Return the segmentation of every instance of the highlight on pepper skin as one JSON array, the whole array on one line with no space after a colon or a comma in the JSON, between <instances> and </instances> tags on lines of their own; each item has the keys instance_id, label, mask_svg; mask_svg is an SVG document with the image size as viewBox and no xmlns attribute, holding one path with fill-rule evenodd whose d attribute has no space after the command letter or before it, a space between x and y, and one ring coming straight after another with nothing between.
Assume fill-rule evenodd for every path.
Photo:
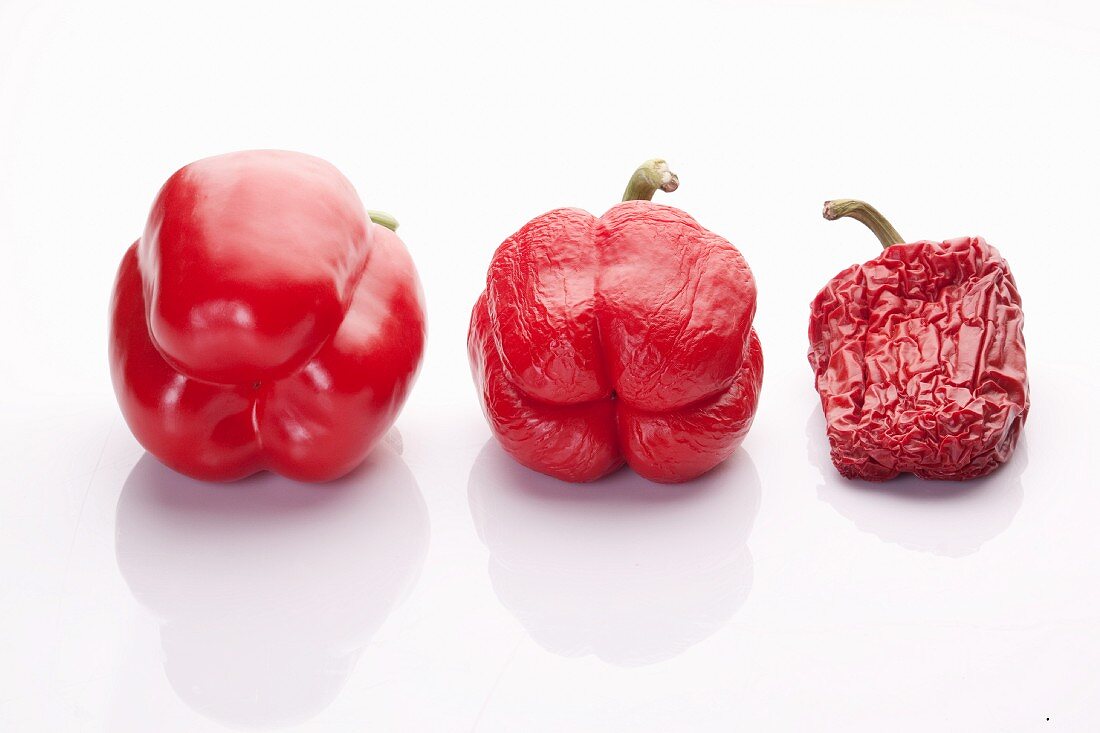
<instances>
[{"instance_id":1,"label":"highlight on pepper skin","mask_svg":"<svg viewBox=\"0 0 1100 733\"><path fill-rule=\"evenodd\" d=\"M981 237L962 237L941 242L923 241L907 243L878 211L862 201L838 200L825 203L824 218L854 217L873 231L885 249L878 257L840 272L821 290L811 304L809 357L821 400L833 464L844 477L882 482L905 472L925 479L966 480L986 475L1011 458L1030 407L1021 299L1007 261Z\"/></svg>"},{"instance_id":2,"label":"highlight on pepper skin","mask_svg":"<svg viewBox=\"0 0 1100 733\"><path fill-rule=\"evenodd\" d=\"M117 275L111 306L110 364L114 388L124 417L137 440L164 464L194 478L228 482L266 469L301 481L327 481L343 476L359 465L393 422L416 377L424 347L425 329L422 292L415 268L390 216L365 210L351 183L331 163L290 151L258 150L231 153L197 161L175 172L158 192L141 237L126 251Z\"/></svg>"},{"instance_id":3,"label":"highlight on pepper skin","mask_svg":"<svg viewBox=\"0 0 1100 733\"><path fill-rule=\"evenodd\" d=\"M762 377L762 352L752 322L756 306L756 288L750 268L736 248L677 208L650 202L655 190L674 191L680 183L663 160L650 160L637 169L628 185L622 201L599 218L579 209L557 209L535 218L501 244L491 260L485 289L474 306L468 337L469 358L482 406L494 434L508 453L527 467L570 482L594 481L626 464L649 480L668 483L687 481L710 470L733 454L747 433L756 409Z\"/></svg>"}]
</instances>

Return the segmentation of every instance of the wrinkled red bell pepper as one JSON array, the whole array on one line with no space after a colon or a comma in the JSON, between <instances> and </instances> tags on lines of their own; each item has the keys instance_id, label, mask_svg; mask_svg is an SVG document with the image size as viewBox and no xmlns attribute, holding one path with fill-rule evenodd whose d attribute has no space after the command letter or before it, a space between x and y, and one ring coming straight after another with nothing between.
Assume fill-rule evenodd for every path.
<instances>
[{"instance_id":1,"label":"wrinkled red bell pepper","mask_svg":"<svg viewBox=\"0 0 1100 733\"><path fill-rule=\"evenodd\" d=\"M579 209L556 209L534 219L500 245L492 259L485 289L473 309L468 339L470 361L484 410L495 436L512 456L527 467L571 482L592 481L627 463L642 476L658 482L683 482L710 470L733 453L750 427L757 404L762 374L762 352L752 324L757 293L750 269L736 248L682 211L649 201L656 189L674 191L678 183L663 161L649 161L636 171L621 202L599 218Z\"/></svg>"},{"instance_id":2,"label":"wrinkled red bell pepper","mask_svg":"<svg viewBox=\"0 0 1100 733\"><path fill-rule=\"evenodd\" d=\"M965 237L939 242L923 241L907 244L878 211L861 201L841 200L825 203L825 219L852 217L866 224L879 238L885 251L873 260L842 271L823 288L811 305L809 358L824 411L833 464L845 477L880 481L908 472L922 478L964 480L986 475L1010 458L1028 413L1029 401L1021 302L1016 283L1003 256L980 237Z\"/></svg>"},{"instance_id":3,"label":"wrinkled red bell pepper","mask_svg":"<svg viewBox=\"0 0 1100 733\"><path fill-rule=\"evenodd\" d=\"M322 481L337 478L356 467L393 422L416 376L423 349L425 329L421 289L411 258L384 214L369 218L350 182L329 163L308 155L282 151L244 151L200 160L177 171L158 192L141 238L125 254L118 273L111 305L110 363L115 390L126 421L142 446L170 467L198 479L233 480L267 469L299 480Z\"/></svg>"}]
</instances>

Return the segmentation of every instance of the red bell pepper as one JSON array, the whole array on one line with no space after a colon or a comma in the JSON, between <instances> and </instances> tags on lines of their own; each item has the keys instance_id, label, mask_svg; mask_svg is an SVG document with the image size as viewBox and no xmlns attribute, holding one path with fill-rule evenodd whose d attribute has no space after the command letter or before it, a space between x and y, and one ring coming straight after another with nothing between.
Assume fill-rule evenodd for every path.
<instances>
[{"instance_id":1,"label":"red bell pepper","mask_svg":"<svg viewBox=\"0 0 1100 733\"><path fill-rule=\"evenodd\" d=\"M485 289L473 309L468 339L470 361L485 413L496 436L511 455L527 467L569 481L593 481L626 463L644 477L661 482L682 482L708 471L733 453L752 424L762 377L762 352L752 324L757 293L750 269L736 248L682 211L649 201L656 190L674 191L678 183L663 161L648 161L634 175L621 202L599 218L578 209L556 209L534 219L500 245L492 259Z\"/></svg>"},{"instance_id":2,"label":"red bell pepper","mask_svg":"<svg viewBox=\"0 0 1100 733\"><path fill-rule=\"evenodd\" d=\"M412 260L396 233L370 219L349 181L329 163L308 155L282 151L244 151L201 160L177 171L158 193L141 238L127 250L118 272L111 307L110 364L115 390L125 419L142 446L168 466L198 479L233 480L267 469L299 480L322 481L337 478L356 467L393 422L418 371L425 335L422 293ZM373 218L392 228L397 224L380 213Z\"/></svg>"},{"instance_id":3,"label":"red bell pepper","mask_svg":"<svg viewBox=\"0 0 1100 733\"><path fill-rule=\"evenodd\" d=\"M811 305L809 357L824 412L833 463L845 477L885 481L907 471L921 478L963 480L986 475L1011 457L1030 407L1020 295L1006 260L981 237L965 237L939 242L923 241L907 244L879 212L862 201L840 200L825 203L825 219L852 217L870 227L885 248L880 256L842 271L823 288Z\"/></svg>"}]
</instances>

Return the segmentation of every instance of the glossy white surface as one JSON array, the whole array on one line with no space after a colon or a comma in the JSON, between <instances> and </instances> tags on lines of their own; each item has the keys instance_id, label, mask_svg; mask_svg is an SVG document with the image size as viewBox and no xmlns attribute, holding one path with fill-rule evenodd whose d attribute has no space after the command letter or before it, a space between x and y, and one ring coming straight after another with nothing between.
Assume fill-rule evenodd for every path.
<instances>
[{"instance_id":1,"label":"glossy white surface","mask_svg":"<svg viewBox=\"0 0 1100 733\"><path fill-rule=\"evenodd\" d=\"M277 10L269 4L0 3L0 409L0 731L345 731L1100 730L1100 494L1094 480L1097 244L1100 17L1090 3L826 3L779 3L352 4ZM296 148L329 158L355 183L368 206L393 211L421 271L429 301L430 339L422 376L393 434L368 465L334 486L300 486L266 475L231 486L202 485L173 474L141 451L118 416L106 371L106 305L115 268L162 180L191 159L246 146ZM682 178L679 192L663 197L738 244L756 272L766 377L757 423L730 463L687 487L656 487L625 471L595 486L569 487L515 466L490 440L469 379L464 350L466 321L494 246L530 217L555 206L610 207L638 161L662 154ZM830 466L806 355L807 303L831 274L876 252L875 239L853 222L822 222L820 201L844 195L871 199L910 239L982 234L1007 255L1024 295L1034 409L1012 464L966 487L901 479L880 487L843 481Z\"/></svg>"}]
</instances>

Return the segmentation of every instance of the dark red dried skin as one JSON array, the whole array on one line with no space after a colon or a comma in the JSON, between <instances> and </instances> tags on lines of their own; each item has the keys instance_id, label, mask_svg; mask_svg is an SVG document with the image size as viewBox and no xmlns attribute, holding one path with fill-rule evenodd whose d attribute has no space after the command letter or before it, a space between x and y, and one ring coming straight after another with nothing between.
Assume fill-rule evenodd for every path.
<instances>
[{"instance_id":1,"label":"dark red dried skin","mask_svg":"<svg viewBox=\"0 0 1100 733\"><path fill-rule=\"evenodd\" d=\"M490 266L486 286L473 311L468 341L471 364L486 415L502 446L527 467L570 481L592 481L627 463L644 477L663 482L682 482L708 471L733 453L749 428L756 407L762 373L762 353L752 325L756 292L751 272L737 249L677 209L642 200L617 205L600 219L578 209L557 209L534 219L499 247Z\"/></svg>"},{"instance_id":2,"label":"dark red dried skin","mask_svg":"<svg viewBox=\"0 0 1100 733\"><path fill-rule=\"evenodd\" d=\"M878 257L862 265L854 265L833 278L811 303L809 356L826 419L833 463L848 479L887 480L907 471L921 478L963 480L984 476L1010 458L1029 409L1022 311L1019 293L1005 259L981 238L960 238L942 242L920 242L890 246Z\"/></svg>"}]
</instances>

